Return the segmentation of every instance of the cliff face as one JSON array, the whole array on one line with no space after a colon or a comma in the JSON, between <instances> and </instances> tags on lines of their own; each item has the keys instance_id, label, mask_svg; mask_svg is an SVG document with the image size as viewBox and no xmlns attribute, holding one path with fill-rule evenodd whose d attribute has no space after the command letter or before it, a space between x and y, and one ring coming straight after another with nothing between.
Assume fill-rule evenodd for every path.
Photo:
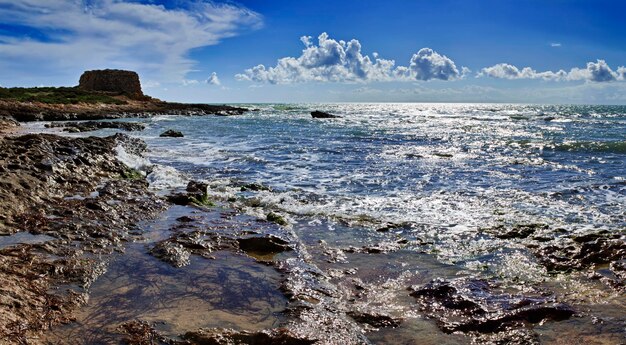
<instances>
[{"instance_id":1,"label":"cliff face","mask_svg":"<svg viewBox=\"0 0 626 345\"><path fill-rule=\"evenodd\" d=\"M82 74L79 81L79 88L89 91L97 91L118 92L123 93L132 98L137 99L141 99L145 97L142 91L138 74L132 71L105 69L107 70L97 70L87 71Z\"/></svg>"}]
</instances>

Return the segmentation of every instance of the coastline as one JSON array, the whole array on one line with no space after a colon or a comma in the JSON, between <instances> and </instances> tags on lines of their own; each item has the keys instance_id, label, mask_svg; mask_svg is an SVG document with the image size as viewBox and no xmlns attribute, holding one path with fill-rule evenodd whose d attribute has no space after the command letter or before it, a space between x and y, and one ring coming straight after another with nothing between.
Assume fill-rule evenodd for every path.
<instances>
[{"instance_id":1,"label":"coastline","mask_svg":"<svg viewBox=\"0 0 626 345\"><path fill-rule=\"evenodd\" d=\"M106 137L73 137L17 132L25 135L0 138L4 154L0 163L5 203L0 240L0 286L6 286L0 306L0 338L12 342L74 344L72 336L102 328L111 343L142 344L148 342L175 344L200 344L221 339L245 343L262 342L288 344L321 343L365 344L411 338L415 329L427 329L428 341L461 344L471 341L490 344L502 342L537 343L534 327L558 327L560 321L584 320L591 325L594 321L585 308L602 308L575 293L530 286L517 295L499 287L497 279L469 276L426 255L406 249L422 240L403 236L385 236L414 226L410 224L387 224L377 229L374 244L356 240L347 247L333 243L321 233L304 240L278 211L255 206L261 216L245 216L240 203L210 194L210 181L189 181L186 187L161 197L151 191L146 179L151 167L141 171L130 168L118 160L119 148L140 158L147 144L122 134ZM495 237L521 242L546 267L569 280L568 272L610 291L623 291L624 285L619 279L624 246L618 234L567 235L555 242L541 236L546 228L541 225L484 229ZM224 299L232 301L221 306L220 313L233 313L219 322L230 327L197 327L190 319L214 315L197 309L200 300L207 300L209 309ZM120 305L125 322L105 319L105 325L87 323L98 308L119 312L103 294L111 294L114 301L141 300L148 305ZM152 291L154 282L190 276L190 281L169 281L179 295L134 296L125 290ZM186 308L187 322L173 329L163 328L163 319L173 324L181 315L171 315L169 309ZM596 264L616 272L584 278ZM609 316L596 329L616 332ZM232 280L210 270L215 269L246 277ZM241 190L262 191L267 187L253 184L241 186ZM179 291L200 288L203 294L191 297ZM130 306L153 313L125 314L134 310ZM160 310L146 301L168 305ZM412 320L405 315L424 315ZM350 224L341 230L354 231ZM120 268L125 261L130 267ZM399 297L405 304L396 304Z\"/></svg>"}]
</instances>

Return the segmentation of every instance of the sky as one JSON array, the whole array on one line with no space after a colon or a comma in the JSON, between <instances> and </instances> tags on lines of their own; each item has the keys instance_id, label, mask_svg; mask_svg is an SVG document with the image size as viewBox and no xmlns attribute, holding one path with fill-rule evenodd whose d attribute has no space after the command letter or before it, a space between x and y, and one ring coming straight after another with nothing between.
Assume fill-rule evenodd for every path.
<instances>
[{"instance_id":1,"label":"sky","mask_svg":"<svg viewBox=\"0 0 626 345\"><path fill-rule=\"evenodd\" d=\"M626 104L626 1L620 0L349 0L340 1L246 0L236 1L170 0L0 0L0 85L5 87L20 86L73 86L84 70L114 68L138 71L145 94L169 101L215 103L288 102L480 102Z\"/></svg>"}]
</instances>

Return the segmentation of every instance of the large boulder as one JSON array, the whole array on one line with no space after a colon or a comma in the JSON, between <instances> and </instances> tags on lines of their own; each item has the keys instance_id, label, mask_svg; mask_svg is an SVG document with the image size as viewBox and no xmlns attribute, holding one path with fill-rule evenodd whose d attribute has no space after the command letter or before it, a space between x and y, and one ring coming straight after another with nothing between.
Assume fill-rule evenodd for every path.
<instances>
[{"instance_id":1,"label":"large boulder","mask_svg":"<svg viewBox=\"0 0 626 345\"><path fill-rule=\"evenodd\" d=\"M82 74L79 81L79 88L88 91L98 91L122 93L132 98L140 99L145 97L142 91L138 73L131 71L107 69L105 70L97 70L87 71Z\"/></svg>"}]
</instances>

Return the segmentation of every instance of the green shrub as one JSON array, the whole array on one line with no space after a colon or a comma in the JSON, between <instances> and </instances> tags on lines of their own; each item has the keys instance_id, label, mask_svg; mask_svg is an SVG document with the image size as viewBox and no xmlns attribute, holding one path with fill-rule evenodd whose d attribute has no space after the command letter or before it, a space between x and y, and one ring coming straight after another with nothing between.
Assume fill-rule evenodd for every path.
<instances>
[{"instance_id":1,"label":"green shrub","mask_svg":"<svg viewBox=\"0 0 626 345\"><path fill-rule=\"evenodd\" d=\"M116 105L128 104L124 101L112 97L120 94L112 93L92 92L79 89L75 87L58 87L10 88L0 88L0 99L8 100L12 100L24 102L38 102L50 104L77 104L81 103L98 104L118 104Z\"/></svg>"}]
</instances>

